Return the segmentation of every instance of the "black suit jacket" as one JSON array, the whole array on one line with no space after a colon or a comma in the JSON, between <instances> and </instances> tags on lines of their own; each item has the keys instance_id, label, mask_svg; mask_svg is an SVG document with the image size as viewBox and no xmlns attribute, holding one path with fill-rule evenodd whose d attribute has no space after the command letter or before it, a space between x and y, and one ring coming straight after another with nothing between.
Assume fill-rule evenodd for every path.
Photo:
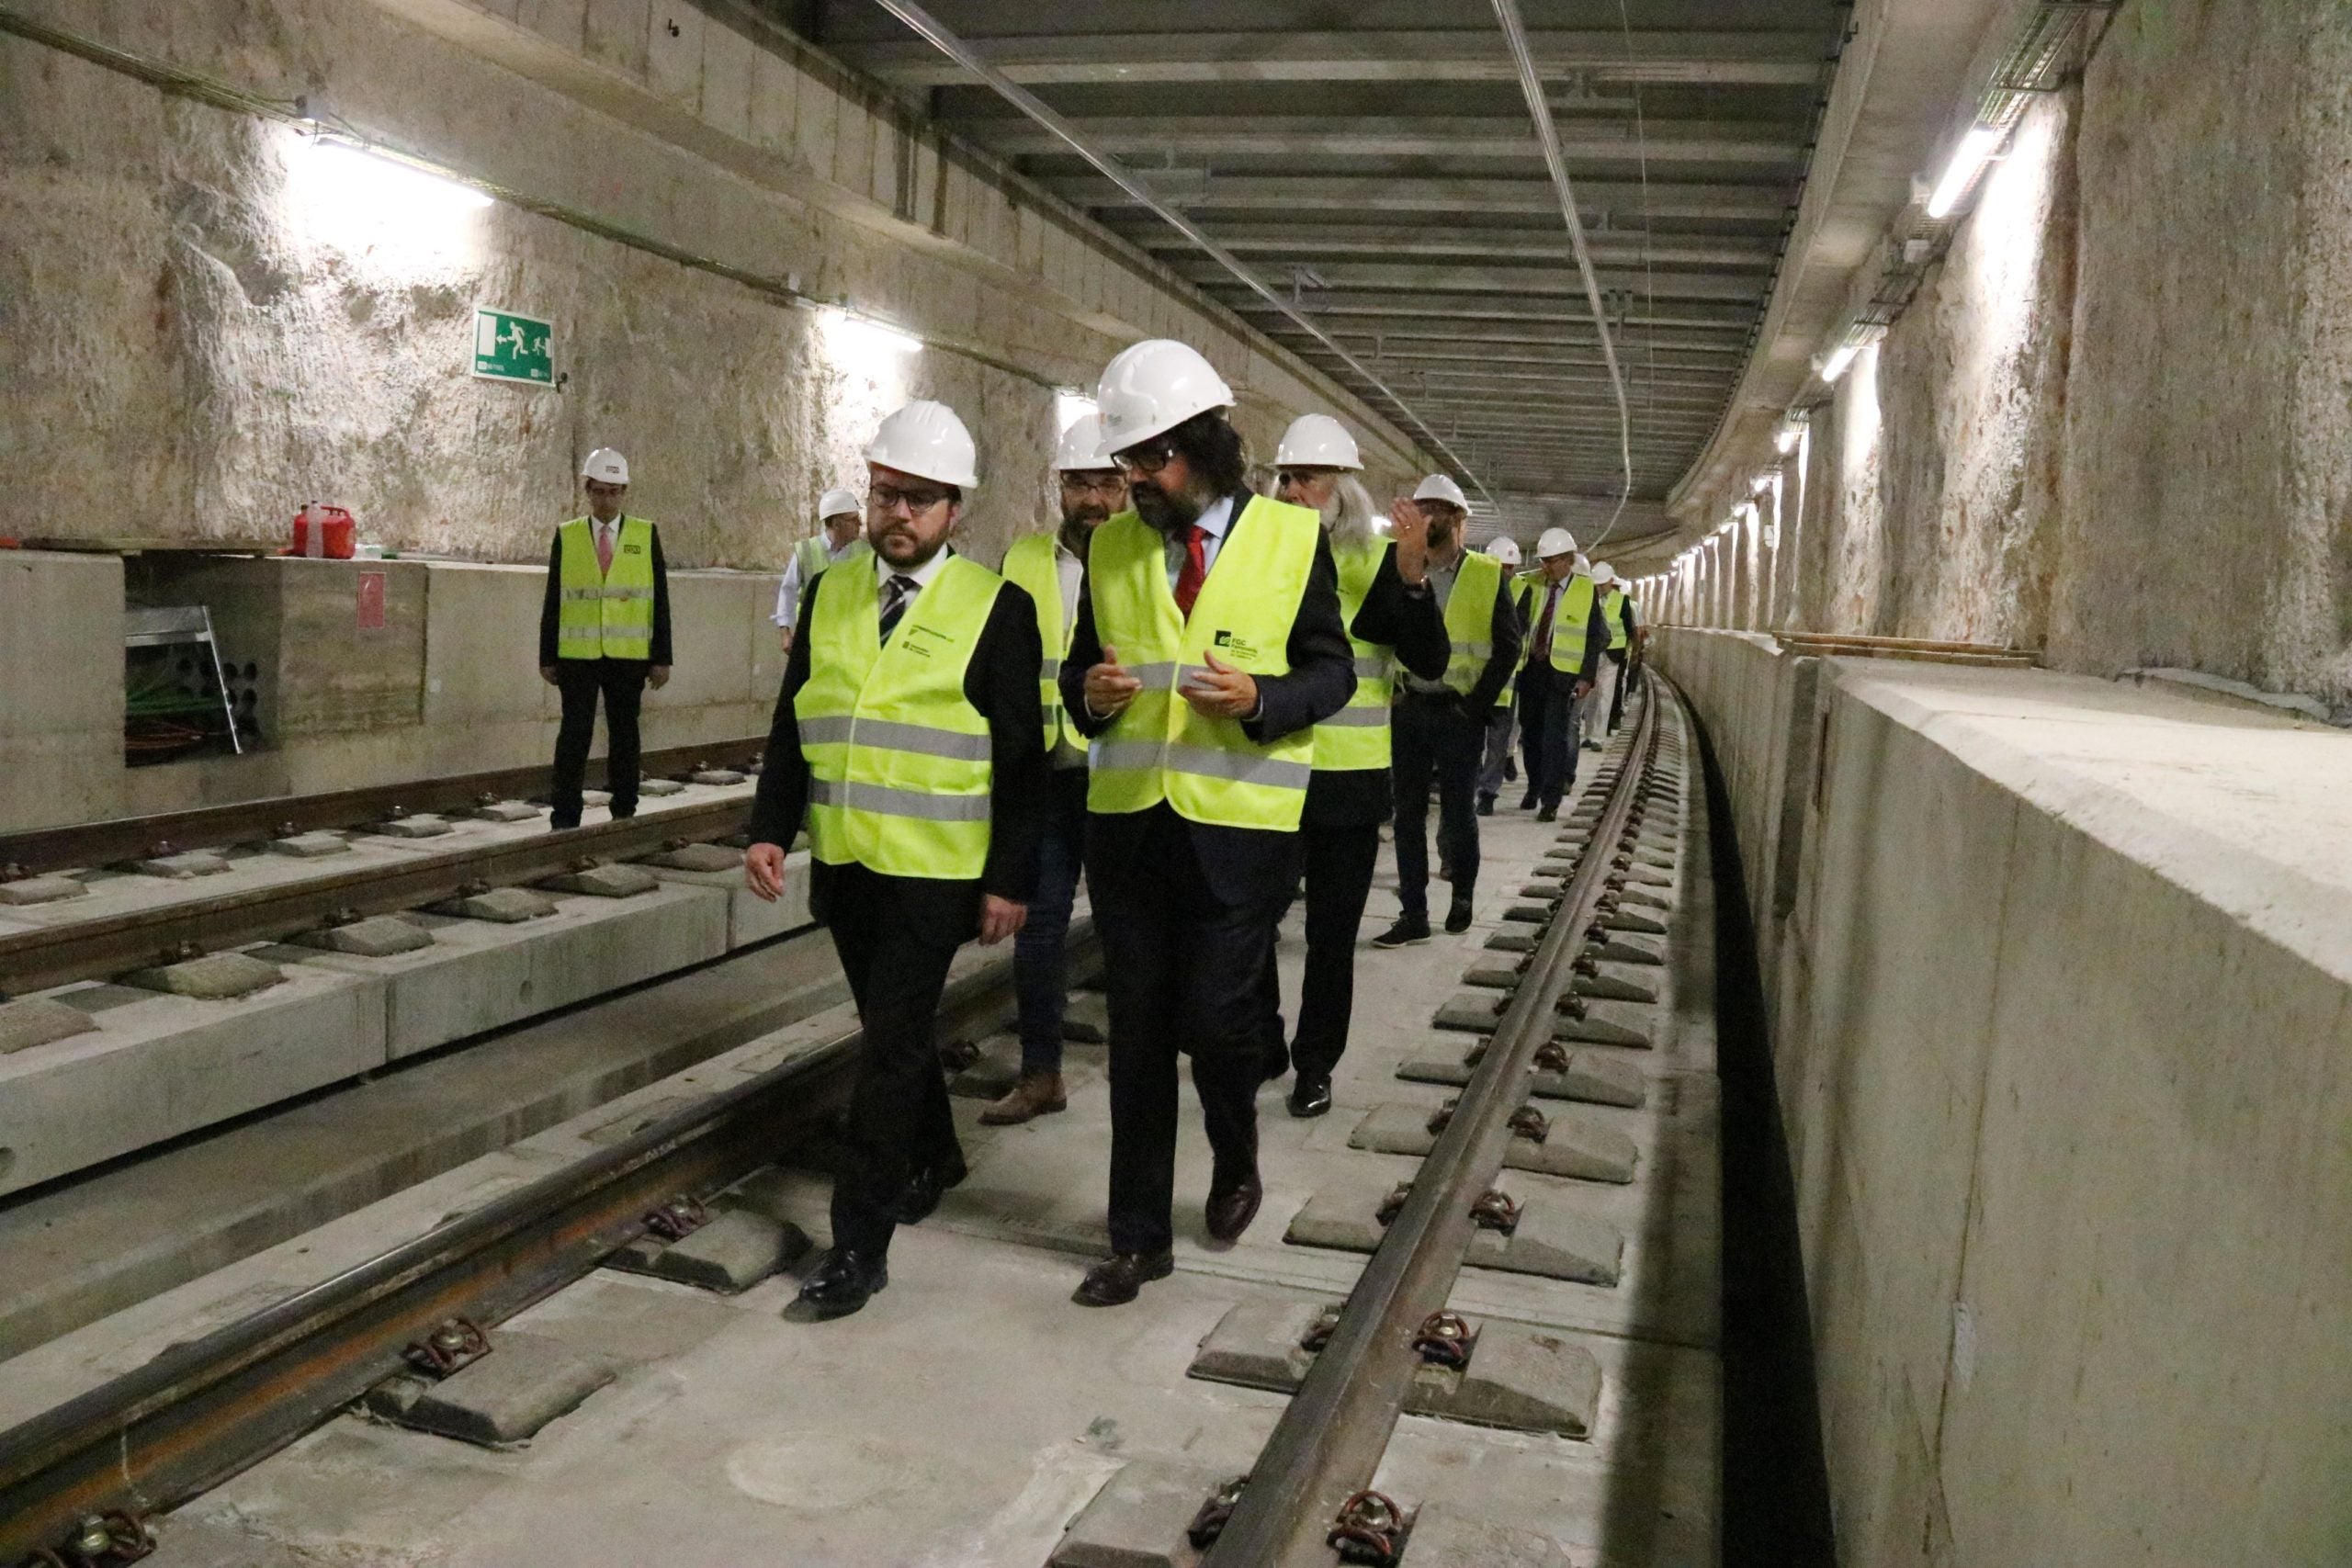
<instances>
[{"instance_id":1,"label":"black suit jacket","mask_svg":"<svg viewBox=\"0 0 2352 1568\"><path fill-rule=\"evenodd\" d=\"M1037 674L1043 658L1035 606L1026 592L1009 582L1000 591L965 674L964 695L987 719L991 743L990 839L978 890L1025 904L1035 896L1046 801L1046 764ZM794 640L774 716L750 828L752 840L789 846L800 829L808 803L809 773L797 734L795 697L809 678L812 638L803 636ZM956 941L969 935L974 888L969 881L897 878L918 896L932 883L939 896L936 900L916 899L916 906L960 927L951 934ZM808 628L820 592L838 581L856 591L874 592L875 578L861 559L848 571L827 570L813 580L805 592L799 626ZM814 887L821 914L828 868L819 864Z\"/></svg>"},{"instance_id":2,"label":"black suit jacket","mask_svg":"<svg viewBox=\"0 0 2352 1568\"><path fill-rule=\"evenodd\" d=\"M1340 610L1336 570L1328 543L1318 533L1314 563L1286 643L1288 674L1259 677L1260 713L1241 727L1253 741L1266 743L1310 727L1347 705L1354 687L1353 658ZM1296 833L1185 822L1192 844L1212 892L1228 906L1285 896L1296 883ZM1125 878L1143 869L1134 863L1145 841L1145 825L1155 813L1171 810L1164 803L1148 812L1089 815L1089 871L1099 865L1105 878ZM1059 676L1065 705L1081 732L1091 738L1110 727L1086 711L1084 674L1102 659L1102 643L1094 622L1090 584L1082 588L1072 645ZM1252 497L1246 491L1232 497L1235 516L1216 561L1244 525L1243 513Z\"/></svg>"},{"instance_id":3,"label":"black suit jacket","mask_svg":"<svg viewBox=\"0 0 2352 1568\"><path fill-rule=\"evenodd\" d=\"M1396 570L1393 547L1386 551L1350 628L1356 639L1391 647L1403 669L1430 681L1442 679L1452 656L1450 638L1433 592L1425 584L1408 587ZM1335 770L1318 766L1312 775L1302 824L1307 828L1361 827L1385 821L1392 813L1393 795L1389 768Z\"/></svg>"}]
</instances>

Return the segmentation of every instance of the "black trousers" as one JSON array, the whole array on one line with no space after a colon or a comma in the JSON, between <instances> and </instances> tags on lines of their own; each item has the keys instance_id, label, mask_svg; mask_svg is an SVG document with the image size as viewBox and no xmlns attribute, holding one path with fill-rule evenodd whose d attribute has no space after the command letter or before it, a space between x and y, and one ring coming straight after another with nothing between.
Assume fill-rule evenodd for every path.
<instances>
[{"instance_id":1,"label":"black trousers","mask_svg":"<svg viewBox=\"0 0 2352 1568\"><path fill-rule=\"evenodd\" d=\"M1303 829L1306 955L1297 1024L1289 1050L1289 1061L1301 1072L1329 1075L1344 1053L1351 1022L1354 963L1360 924L1376 865L1380 828L1376 822ZM1261 986L1261 1003L1270 1021L1266 1067L1276 1068L1283 1036L1279 974L1271 951Z\"/></svg>"},{"instance_id":2,"label":"black trousers","mask_svg":"<svg viewBox=\"0 0 2352 1568\"><path fill-rule=\"evenodd\" d=\"M876 1254L886 1252L895 1227L898 1201L916 1168L958 1167L962 1157L934 1037L936 1014L952 960L962 941L978 928L978 884L884 875L854 864L821 867L815 886L817 913L826 921L859 1011L864 1036L845 1125L845 1158L834 1184L831 1210L834 1246ZM957 903L969 912L958 922L942 902Z\"/></svg>"},{"instance_id":3,"label":"black trousers","mask_svg":"<svg viewBox=\"0 0 2352 1568\"><path fill-rule=\"evenodd\" d=\"M1109 1057L1112 1139L1108 1214L1111 1243L1115 1252L1154 1252L1171 1245L1180 1053L1189 1054L1218 1185L1239 1180L1255 1168L1263 1008L1261 993L1284 899L1281 894L1236 905L1218 899L1204 874L1185 822L1163 805L1148 812L1141 852L1114 860L1090 847L1087 874L1103 944L1111 1037Z\"/></svg>"},{"instance_id":4,"label":"black trousers","mask_svg":"<svg viewBox=\"0 0 2352 1568\"><path fill-rule=\"evenodd\" d=\"M638 805L639 776L639 709L650 666L646 660L601 659L558 659L557 669L562 711L553 770L551 823L558 828L577 827L582 812L582 785L593 739L599 694L604 703L608 740L607 782L614 817L633 816Z\"/></svg>"},{"instance_id":5,"label":"black trousers","mask_svg":"<svg viewBox=\"0 0 2352 1568\"><path fill-rule=\"evenodd\" d=\"M1475 890L1480 852L1475 796L1486 735L1483 719L1469 716L1454 695L1434 696L1407 692L1392 713L1392 765L1395 815L1395 842L1400 905L1405 915L1426 917L1428 872L1427 816L1431 780L1436 782L1440 803L1439 850L1444 863L1452 869L1453 897L1467 900Z\"/></svg>"},{"instance_id":6,"label":"black trousers","mask_svg":"<svg viewBox=\"0 0 2352 1568\"><path fill-rule=\"evenodd\" d=\"M1530 788L1541 806L1557 807L1577 775L1577 740L1574 675L1558 671L1549 664L1531 664L1521 676L1520 708L1524 736L1524 759Z\"/></svg>"}]
</instances>

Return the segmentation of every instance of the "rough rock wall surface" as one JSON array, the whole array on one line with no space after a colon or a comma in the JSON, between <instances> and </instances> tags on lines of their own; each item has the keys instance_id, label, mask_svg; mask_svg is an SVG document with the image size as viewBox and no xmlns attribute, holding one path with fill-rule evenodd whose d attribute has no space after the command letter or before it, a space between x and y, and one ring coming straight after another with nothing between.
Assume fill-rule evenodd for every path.
<instances>
[{"instance_id":1,"label":"rough rock wall surface","mask_svg":"<svg viewBox=\"0 0 2352 1568\"><path fill-rule=\"evenodd\" d=\"M808 294L851 299L1032 369L1027 377L938 347L903 357L841 345L816 312L510 204L426 217L393 209L328 170L288 126L196 103L20 39L0 41L0 299L29 303L0 311L0 434L25 535L273 538L308 499L349 506L367 538L402 549L512 562L543 557L552 524L581 510L574 475L586 451L609 443L632 458L631 508L661 522L674 565L780 565L826 486L862 479L861 450L880 414L909 396L947 400L977 432L983 484L972 497L963 543L984 560L1042 517L1058 382L1084 388L1133 329L1187 336L1249 385L1239 423L1263 454L1287 415L1321 400L1226 322L1114 265L1000 191L929 164L938 222L1012 256L1004 283L751 177L855 179L859 195L912 209L864 109L713 22L697 26L690 68L650 56L641 3L526 8L576 50L585 94L667 93L695 118L673 139L626 123L390 12L430 12L517 39L516 28L451 0L229 0L199 7L56 0L32 7L62 26L274 97L298 96L384 140L752 272L796 276ZM553 321L560 391L495 384L467 374L475 304L499 305ZM741 168L704 157L716 122ZM721 61L746 82L720 103ZM801 124L754 125L789 111L797 94Z\"/></svg>"},{"instance_id":2,"label":"rough rock wall surface","mask_svg":"<svg viewBox=\"0 0 2352 1568\"><path fill-rule=\"evenodd\" d=\"M2352 9L2323 1L2143 4L2121 13L2086 78L2080 149L2081 241L2064 490L2065 533L2050 634L2052 661L2082 669L2165 663L2340 696L2352 685L2345 645L2344 450L2352 438L2345 366L2352 275L2341 261L2352 124L2344 114Z\"/></svg>"}]
</instances>

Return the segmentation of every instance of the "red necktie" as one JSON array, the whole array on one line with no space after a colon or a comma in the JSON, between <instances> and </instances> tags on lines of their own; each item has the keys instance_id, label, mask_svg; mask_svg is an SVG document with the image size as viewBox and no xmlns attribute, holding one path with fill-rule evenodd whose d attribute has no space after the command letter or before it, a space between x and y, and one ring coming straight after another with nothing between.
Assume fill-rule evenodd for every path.
<instances>
[{"instance_id":1,"label":"red necktie","mask_svg":"<svg viewBox=\"0 0 2352 1568\"><path fill-rule=\"evenodd\" d=\"M601 573L608 576L611 568L613 554L613 541L611 533L608 525L600 525L594 530L595 547Z\"/></svg>"},{"instance_id":2,"label":"red necktie","mask_svg":"<svg viewBox=\"0 0 2352 1568\"><path fill-rule=\"evenodd\" d=\"M1173 587L1173 595L1182 614L1189 618L1204 579L1206 570L1204 550L1205 530L1196 524L1188 527L1186 537L1186 556Z\"/></svg>"}]
</instances>

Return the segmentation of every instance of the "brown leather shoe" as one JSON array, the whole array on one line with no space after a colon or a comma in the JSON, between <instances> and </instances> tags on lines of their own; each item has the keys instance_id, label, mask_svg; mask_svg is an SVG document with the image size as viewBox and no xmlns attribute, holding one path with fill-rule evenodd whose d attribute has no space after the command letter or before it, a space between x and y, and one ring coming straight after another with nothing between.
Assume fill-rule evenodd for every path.
<instances>
[{"instance_id":1,"label":"brown leather shoe","mask_svg":"<svg viewBox=\"0 0 2352 1568\"><path fill-rule=\"evenodd\" d=\"M1041 1114L1063 1111L1067 1107L1066 1092L1062 1074L1056 1072L1023 1073L1012 1089L986 1107L978 1116L981 1122L990 1125L1008 1125L1023 1123Z\"/></svg>"},{"instance_id":2,"label":"brown leather shoe","mask_svg":"<svg viewBox=\"0 0 2352 1568\"><path fill-rule=\"evenodd\" d=\"M1098 1307L1124 1304L1136 1300L1142 1284L1169 1277L1173 1272L1172 1253L1166 1248L1153 1253L1117 1254L1091 1269L1071 1298L1077 1304Z\"/></svg>"},{"instance_id":3,"label":"brown leather shoe","mask_svg":"<svg viewBox=\"0 0 2352 1568\"><path fill-rule=\"evenodd\" d=\"M1258 1176L1254 1171L1240 1183L1227 1189L1213 1188L1206 1203L1205 1213L1208 1233L1213 1239L1222 1243L1232 1243L1245 1231L1258 1212L1262 1197L1262 1187Z\"/></svg>"}]
</instances>

